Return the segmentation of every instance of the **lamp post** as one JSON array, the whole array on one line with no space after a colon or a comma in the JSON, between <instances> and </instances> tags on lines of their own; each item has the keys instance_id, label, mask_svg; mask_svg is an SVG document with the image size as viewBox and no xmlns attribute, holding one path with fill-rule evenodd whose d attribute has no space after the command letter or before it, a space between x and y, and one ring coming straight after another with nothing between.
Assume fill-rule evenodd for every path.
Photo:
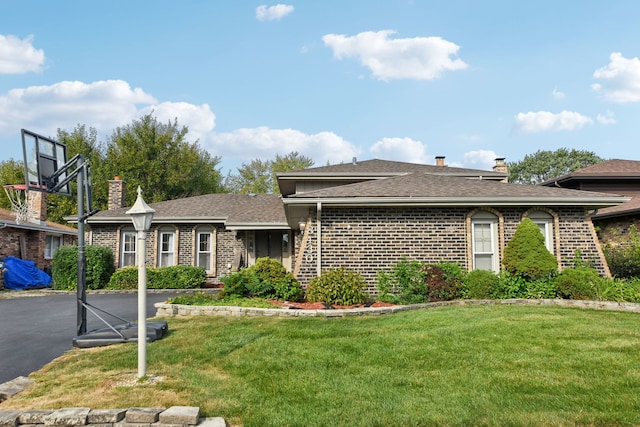
<instances>
[{"instance_id":1,"label":"lamp post","mask_svg":"<svg viewBox=\"0 0 640 427\"><path fill-rule=\"evenodd\" d=\"M137 191L137 198L135 204L125 213L131 216L137 235L137 241L136 245L137 253L138 279L138 378L146 377L146 345L147 337L146 312L146 235L150 228L155 210L148 205L142 198L142 191L139 185Z\"/></svg>"}]
</instances>

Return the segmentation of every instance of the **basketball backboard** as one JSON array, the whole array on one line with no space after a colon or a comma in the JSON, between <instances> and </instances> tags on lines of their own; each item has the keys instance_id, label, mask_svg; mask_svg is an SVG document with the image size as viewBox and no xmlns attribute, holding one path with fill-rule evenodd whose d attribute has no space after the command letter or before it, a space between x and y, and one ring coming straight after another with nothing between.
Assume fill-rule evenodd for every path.
<instances>
[{"instance_id":1,"label":"basketball backboard","mask_svg":"<svg viewBox=\"0 0 640 427\"><path fill-rule=\"evenodd\" d=\"M53 192L59 194L70 196L70 188L68 184L64 186L56 191L51 191L55 186L66 178L66 172L56 177L52 176L67 163L67 154L66 145L24 129L22 129L22 139L25 169L25 183L28 191L32 190L37 191Z\"/></svg>"}]
</instances>

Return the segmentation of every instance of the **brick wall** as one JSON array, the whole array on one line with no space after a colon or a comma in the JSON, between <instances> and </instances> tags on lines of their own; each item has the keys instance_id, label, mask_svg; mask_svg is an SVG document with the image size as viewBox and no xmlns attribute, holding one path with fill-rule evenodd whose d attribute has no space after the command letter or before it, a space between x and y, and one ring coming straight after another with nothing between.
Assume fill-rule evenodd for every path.
<instances>
[{"instance_id":1,"label":"brick wall","mask_svg":"<svg viewBox=\"0 0 640 427\"><path fill-rule=\"evenodd\" d=\"M345 267L356 271L364 276L370 292L375 292L376 275L379 270L388 270L403 258L428 262L456 262L468 270L471 264L470 253L471 238L466 222L467 216L474 209L464 208L336 208L322 207L322 269ZM586 220L585 212L579 208L562 208L555 211L559 217L557 235L561 243L559 257L562 267L569 267L576 249L580 247L584 260L593 260L600 273L606 274L607 270L601 255L595 234ZM309 234L305 248L297 248L304 251L298 279L306 286L309 280L316 275L316 261L317 225L315 215L310 226L304 231ZM505 245L513 235L527 208L514 208L490 209L502 216L502 241ZM301 239L295 240L299 246Z\"/></svg>"},{"instance_id":2,"label":"brick wall","mask_svg":"<svg viewBox=\"0 0 640 427\"><path fill-rule=\"evenodd\" d=\"M623 244L630 238L630 232L634 226L636 231L640 233L640 217L636 216L626 216L602 220L594 220L594 224L596 227L600 240L603 244L608 244L614 247L618 245Z\"/></svg>"},{"instance_id":3,"label":"brick wall","mask_svg":"<svg viewBox=\"0 0 640 427\"><path fill-rule=\"evenodd\" d=\"M24 242L25 248L25 259L34 261L36 266L40 269L44 269L52 266L52 259L45 259L44 256L46 240L45 239L45 233L41 231L31 230L10 227L0 228L0 259L10 256L21 258L21 242ZM63 235L63 245L73 245L77 243L77 236L69 235Z\"/></svg>"}]
</instances>

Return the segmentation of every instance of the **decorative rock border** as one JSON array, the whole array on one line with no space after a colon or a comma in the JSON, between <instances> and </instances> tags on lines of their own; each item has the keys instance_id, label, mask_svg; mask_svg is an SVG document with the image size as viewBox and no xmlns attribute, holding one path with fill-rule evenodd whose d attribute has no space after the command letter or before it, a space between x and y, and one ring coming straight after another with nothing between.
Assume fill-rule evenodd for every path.
<instances>
[{"instance_id":1,"label":"decorative rock border","mask_svg":"<svg viewBox=\"0 0 640 427\"><path fill-rule=\"evenodd\" d=\"M204 418L199 417L199 407L179 406L174 406L167 409L163 408L98 409L84 408L66 408L55 410L14 410L0 411L0 427L75 427L79 426L100 427L191 427L195 426L204 427L227 427L228 425L222 417Z\"/></svg>"},{"instance_id":2,"label":"decorative rock border","mask_svg":"<svg viewBox=\"0 0 640 427\"><path fill-rule=\"evenodd\" d=\"M640 304L633 303L606 301L547 299L507 299L503 300L461 300L409 305L399 305L390 307L341 309L333 309L307 310L287 308L259 308L228 306L199 306L159 303L155 304L157 317L200 316L271 317L340 317L366 315L375 315L390 314L405 311L447 306L505 305L517 305L574 307L578 308L604 310L636 312L640 313Z\"/></svg>"}]
</instances>

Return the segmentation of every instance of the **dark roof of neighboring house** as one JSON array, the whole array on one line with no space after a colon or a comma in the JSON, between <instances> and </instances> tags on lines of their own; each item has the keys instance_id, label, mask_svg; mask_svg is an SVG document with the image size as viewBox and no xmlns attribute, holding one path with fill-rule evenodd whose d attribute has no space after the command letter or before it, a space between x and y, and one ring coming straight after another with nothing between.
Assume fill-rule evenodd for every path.
<instances>
[{"instance_id":1,"label":"dark roof of neighboring house","mask_svg":"<svg viewBox=\"0 0 640 427\"><path fill-rule=\"evenodd\" d=\"M157 223L216 222L225 224L228 229L241 229L247 227L254 229L262 226L271 228L286 227L287 223L280 195L266 194L249 195L241 194L222 194L216 193L154 203L149 204L155 211L153 222ZM89 218L87 224L108 223L131 223L131 217L125 213L131 208L126 207L116 209L101 211Z\"/></svg>"},{"instance_id":2,"label":"dark roof of neighboring house","mask_svg":"<svg viewBox=\"0 0 640 427\"><path fill-rule=\"evenodd\" d=\"M0 208L0 228L6 225L7 227L40 231L50 233L55 233L73 235L77 234L77 229L64 225L49 221L39 222L26 221L28 222L18 224L15 220L15 215L9 210Z\"/></svg>"},{"instance_id":3,"label":"dark roof of neighboring house","mask_svg":"<svg viewBox=\"0 0 640 427\"><path fill-rule=\"evenodd\" d=\"M317 202L343 204L374 204L385 203L400 204L473 205L518 205L535 204L595 207L610 206L622 203L629 199L618 195L530 185L512 184L495 181L417 173L377 180L375 180L318 190L290 196L284 199L284 204L300 204Z\"/></svg>"},{"instance_id":4,"label":"dark roof of neighboring house","mask_svg":"<svg viewBox=\"0 0 640 427\"><path fill-rule=\"evenodd\" d=\"M613 217L640 214L640 194L637 190L640 179L640 161L630 160L612 159L574 171L568 174L545 181L540 185L551 186L569 186L576 185L581 182L617 182L620 187L620 193L632 198L629 201L617 206L600 209L593 216L594 219L602 219ZM629 190L623 187L630 185Z\"/></svg>"},{"instance_id":5,"label":"dark roof of neighboring house","mask_svg":"<svg viewBox=\"0 0 640 427\"><path fill-rule=\"evenodd\" d=\"M632 178L640 179L640 161L628 160L612 159L593 165L585 167L564 175L547 180L540 185L548 186L557 183L561 185L565 182L572 181L577 181L593 179L601 180L605 178L619 179L623 178L627 179Z\"/></svg>"}]
</instances>

